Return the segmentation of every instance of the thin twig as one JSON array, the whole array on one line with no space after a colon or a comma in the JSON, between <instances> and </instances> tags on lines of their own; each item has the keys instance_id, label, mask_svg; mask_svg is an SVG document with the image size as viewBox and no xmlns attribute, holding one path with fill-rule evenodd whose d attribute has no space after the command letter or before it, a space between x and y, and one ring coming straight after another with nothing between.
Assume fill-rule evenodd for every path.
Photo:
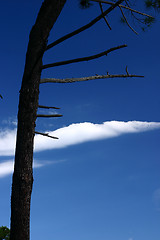
<instances>
[{"instance_id":1,"label":"thin twig","mask_svg":"<svg viewBox=\"0 0 160 240\"><path fill-rule=\"evenodd\" d=\"M85 57L74 59L64 61L52 63L51 64L47 64L42 66L42 69L50 68L52 67L65 65L69 64L74 63L85 61L89 61L94 59L99 58L105 55L106 55L111 52L122 48L127 47L127 45L125 44L123 45L122 45L115 47L109 49L105 51L98 54L86 57Z\"/></svg>"},{"instance_id":2,"label":"thin twig","mask_svg":"<svg viewBox=\"0 0 160 240\"><path fill-rule=\"evenodd\" d=\"M131 26L128 22L126 17L125 16L123 11L121 7L119 5L119 8L125 21L128 26L134 33L138 35L138 34Z\"/></svg>"},{"instance_id":3,"label":"thin twig","mask_svg":"<svg viewBox=\"0 0 160 240\"><path fill-rule=\"evenodd\" d=\"M40 105L37 107L47 109L61 109L56 107L44 106Z\"/></svg>"},{"instance_id":4,"label":"thin twig","mask_svg":"<svg viewBox=\"0 0 160 240\"><path fill-rule=\"evenodd\" d=\"M113 3L111 7L109 7L105 12L104 10L104 14L102 14L97 17L87 24L72 32L58 39L54 42L48 45L46 49L46 51L58 44L72 37L89 28L95 24L96 23L104 17L102 16L105 16L113 10L120 4L125 0L120 0L115 3Z\"/></svg>"},{"instance_id":5,"label":"thin twig","mask_svg":"<svg viewBox=\"0 0 160 240\"><path fill-rule=\"evenodd\" d=\"M128 67L126 65L126 69L125 69L128 76L129 76Z\"/></svg>"},{"instance_id":6,"label":"thin twig","mask_svg":"<svg viewBox=\"0 0 160 240\"><path fill-rule=\"evenodd\" d=\"M45 133L43 133L35 131L35 134L37 134L51 138L56 139L60 139L58 137L50 136L49 134Z\"/></svg>"},{"instance_id":7,"label":"thin twig","mask_svg":"<svg viewBox=\"0 0 160 240\"><path fill-rule=\"evenodd\" d=\"M76 78L71 78L61 79L51 78L47 78L41 79L40 83L42 84L43 83L68 83L79 82L92 80L101 79L119 78L131 78L135 77L142 78L145 76L139 75L130 74L126 73L128 74L117 74L109 75L111 74L103 75L98 75L86 77Z\"/></svg>"},{"instance_id":8,"label":"thin twig","mask_svg":"<svg viewBox=\"0 0 160 240\"><path fill-rule=\"evenodd\" d=\"M136 10L124 5L119 4L120 7L130 10L132 12L134 12L141 15L148 17L155 18L152 16L147 14ZM101 0L89 0L91 1L101 3L109 4L110 5L114 5L114 3L109 1Z\"/></svg>"},{"instance_id":9,"label":"thin twig","mask_svg":"<svg viewBox=\"0 0 160 240\"><path fill-rule=\"evenodd\" d=\"M112 29L109 23L104 14L103 7L102 8L102 3L99 3L100 8L101 12L103 15L104 20L106 23L109 29L112 30Z\"/></svg>"},{"instance_id":10,"label":"thin twig","mask_svg":"<svg viewBox=\"0 0 160 240\"><path fill-rule=\"evenodd\" d=\"M37 114L37 117L45 117L49 118L54 117L62 117L64 115L58 114L53 114L49 115L45 114Z\"/></svg>"}]
</instances>

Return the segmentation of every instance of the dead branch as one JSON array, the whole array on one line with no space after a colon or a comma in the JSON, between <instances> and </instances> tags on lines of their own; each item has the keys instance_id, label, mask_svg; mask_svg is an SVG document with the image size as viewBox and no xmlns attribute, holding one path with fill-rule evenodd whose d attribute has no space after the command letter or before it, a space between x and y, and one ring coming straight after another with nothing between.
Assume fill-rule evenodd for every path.
<instances>
[{"instance_id":1,"label":"dead branch","mask_svg":"<svg viewBox=\"0 0 160 240\"><path fill-rule=\"evenodd\" d=\"M153 18L153 16L147 14L136 10L131 8L128 6L123 5L119 4L120 7L130 10L132 12L134 12L141 15L148 17ZM112 5L114 5L114 3L109 1L101 0L89 0L91 1L101 3Z\"/></svg>"},{"instance_id":2,"label":"dead branch","mask_svg":"<svg viewBox=\"0 0 160 240\"><path fill-rule=\"evenodd\" d=\"M38 108L51 109L61 109L56 107L45 106L39 105Z\"/></svg>"},{"instance_id":3,"label":"dead branch","mask_svg":"<svg viewBox=\"0 0 160 240\"><path fill-rule=\"evenodd\" d=\"M123 8L119 6L119 8L125 21L128 26L134 33L138 35L138 34L131 26L128 22L126 17L125 17L124 13L122 9Z\"/></svg>"},{"instance_id":4,"label":"dead branch","mask_svg":"<svg viewBox=\"0 0 160 240\"><path fill-rule=\"evenodd\" d=\"M129 76L128 67L126 65L126 69L125 69L128 76Z\"/></svg>"},{"instance_id":5,"label":"dead branch","mask_svg":"<svg viewBox=\"0 0 160 240\"><path fill-rule=\"evenodd\" d=\"M76 30L58 39L52 43L47 46L46 51L60 43L74 36L87 29L91 27L105 16L113 10L125 0L118 0L117 2L112 4L111 7L110 7L105 11L103 11L105 12L92 20L92 21Z\"/></svg>"},{"instance_id":6,"label":"dead branch","mask_svg":"<svg viewBox=\"0 0 160 240\"><path fill-rule=\"evenodd\" d=\"M102 3L99 3L100 8L102 15L103 13L103 18L107 25L110 30L112 30L110 25L104 14L103 7L102 8Z\"/></svg>"},{"instance_id":7,"label":"dead branch","mask_svg":"<svg viewBox=\"0 0 160 240\"><path fill-rule=\"evenodd\" d=\"M37 117L45 117L49 118L54 117L62 117L64 115L58 114L53 114L49 115L45 114L37 114Z\"/></svg>"},{"instance_id":8,"label":"dead branch","mask_svg":"<svg viewBox=\"0 0 160 240\"><path fill-rule=\"evenodd\" d=\"M71 78L61 79L51 78L47 78L41 79L40 83L42 84L43 83L69 83L85 81L100 79L104 79L117 78L129 78L127 77L131 78L136 77L141 78L145 76L139 75L129 74L127 70L127 74L117 74L109 75L111 74L103 75L98 75L86 77L78 78Z\"/></svg>"},{"instance_id":9,"label":"dead branch","mask_svg":"<svg viewBox=\"0 0 160 240\"><path fill-rule=\"evenodd\" d=\"M89 61L94 59L99 58L105 55L106 55L111 52L122 48L127 47L127 45L125 44L123 45L122 45L115 47L109 49L105 51L98 54L86 57L85 57L74 59L69 60L65 61L58 62L44 65L43 64L42 69L50 68L53 67L65 65L69 64L74 63L85 61Z\"/></svg>"},{"instance_id":10,"label":"dead branch","mask_svg":"<svg viewBox=\"0 0 160 240\"><path fill-rule=\"evenodd\" d=\"M35 131L35 134L37 134L51 138L56 139L60 139L58 137L50 136L49 134L45 133L43 133Z\"/></svg>"}]
</instances>

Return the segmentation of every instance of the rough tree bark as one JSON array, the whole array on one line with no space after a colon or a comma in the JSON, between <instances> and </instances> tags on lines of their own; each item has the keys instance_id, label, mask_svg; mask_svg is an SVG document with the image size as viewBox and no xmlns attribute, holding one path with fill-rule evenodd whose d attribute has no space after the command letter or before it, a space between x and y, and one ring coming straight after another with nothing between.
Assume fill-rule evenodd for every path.
<instances>
[{"instance_id":1,"label":"rough tree bark","mask_svg":"<svg viewBox=\"0 0 160 240\"><path fill-rule=\"evenodd\" d=\"M67 0L45 0L42 5L35 23L30 33L29 42L26 56L26 60L20 95L19 103L18 120L17 140L16 144L15 163L13 178L12 188L11 205L11 233L10 240L30 240L30 205L32 189L33 179L32 162L33 164L33 148L35 129L35 124L37 112L39 95L39 86L42 68L42 58L44 53L46 49L48 36L66 1Z\"/></svg>"}]
</instances>

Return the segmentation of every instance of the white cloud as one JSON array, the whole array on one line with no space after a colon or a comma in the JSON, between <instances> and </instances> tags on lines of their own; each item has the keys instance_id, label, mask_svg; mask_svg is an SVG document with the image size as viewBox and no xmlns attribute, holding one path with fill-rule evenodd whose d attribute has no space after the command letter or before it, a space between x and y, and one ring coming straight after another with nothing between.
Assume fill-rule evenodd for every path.
<instances>
[{"instance_id":1,"label":"white cloud","mask_svg":"<svg viewBox=\"0 0 160 240\"><path fill-rule=\"evenodd\" d=\"M0 164L0 178L4 177L8 175L12 174L14 168L14 164L13 161L9 160L9 161L1 163Z\"/></svg>"},{"instance_id":2,"label":"white cloud","mask_svg":"<svg viewBox=\"0 0 160 240\"><path fill-rule=\"evenodd\" d=\"M0 156L13 156L15 151L16 137L16 129L13 130L9 129L4 129L6 130L0 129Z\"/></svg>"},{"instance_id":3,"label":"white cloud","mask_svg":"<svg viewBox=\"0 0 160 240\"><path fill-rule=\"evenodd\" d=\"M113 121L109 121L101 124L96 124L88 122L72 124L66 127L61 128L55 131L47 132L51 135L59 138L58 140L54 140L40 135L35 135L35 150L36 152L45 150L52 149L62 148L77 144L83 143L89 141L93 141L105 139L119 136L124 134L131 133L136 133L153 130L160 129L160 123L156 122L149 122L131 121L127 122ZM8 130L10 129L4 131L0 130L0 156L13 156L15 147L16 135L16 130Z\"/></svg>"},{"instance_id":4,"label":"white cloud","mask_svg":"<svg viewBox=\"0 0 160 240\"><path fill-rule=\"evenodd\" d=\"M55 136L59 138L59 140L55 140L38 135L36 136L35 141L35 151L41 151L51 149L62 148L77 144L83 143L88 141L92 141L110 138L115 137L117 137L124 134L131 133L135 133L147 131L156 129L160 129L160 123L152 122L143 122L133 121L125 122L113 121L109 121L101 124L95 124L88 122L82 123L72 124L66 127L64 127L52 132L49 132L49 135Z\"/></svg>"},{"instance_id":5,"label":"white cloud","mask_svg":"<svg viewBox=\"0 0 160 240\"><path fill-rule=\"evenodd\" d=\"M125 134L130 133L137 133L151 130L160 129L160 123L154 122L145 122L133 121L125 122L113 121L109 121L101 124L95 124L88 122L73 124L69 125L69 126L58 129L59 130L49 132L49 134L55 136L59 138L58 140L54 140L40 135L35 135L35 152L51 149L62 148L77 144L83 143L89 141L93 141L115 137ZM0 129L0 156L12 156L14 155L16 139L16 129L12 130L9 129L5 130ZM13 162L14 161L11 160L0 163L0 178L8 175L13 172ZM34 161L34 168L41 167L49 163L59 163L65 160L60 161L44 162ZM154 192L154 200L159 209L160 199L160 188Z\"/></svg>"},{"instance_id":6,"label":"white cloud","mask_svg":"<svg viewBox=\"0 0 160 240\"><path fill-rule=\"evenodd\" d=\"M14 167L14 161L12 160L7 160L9 161L5 161L1 163L0 164L0 178L6 177L7 176L13 173ZM39 168L45 166L43 165L52 164L59 163L65 160L54 161L50 162L52 161L40 161L34 160L33 163L33 167L35 168Z\"/></svg>"},{"instance_id":7,"label":"white cloud","mask_svg":"<svg viewBox=\"0 0 160 240\"><path fill-rule=\"evenodd\" d=\"M16 127L17 125L17 118L15 117L9 117L9 118L2 121L2 124Z\"/></svg>"},{"instance_id":8,"label":"white cloud","mask_svg":"<svg viewBox=\"0 0 160 240\"><path fill-rule=\"evenodd\" d=\"M0 163L0 178L7 176L11 174L12 174L12 173L14 169L14 164L13 160L8 160L10 161L7 161ZM40 162L35 161L34 166L34 168L42 167L44 164Z\"/></svg>"}]
</instances>

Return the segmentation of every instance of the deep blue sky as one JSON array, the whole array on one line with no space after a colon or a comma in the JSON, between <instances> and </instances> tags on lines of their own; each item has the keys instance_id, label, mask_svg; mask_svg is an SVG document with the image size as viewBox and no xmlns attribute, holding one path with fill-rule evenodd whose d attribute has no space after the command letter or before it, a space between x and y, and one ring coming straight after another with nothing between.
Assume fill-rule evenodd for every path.
<instances>
[{"instance_id":1,"label":"deep blue sky","mask_svg":"<svg viewBox=\"0 0 160 240\"><path fill-rule=\"evenodd\" d=\"M63 60L92 55L122 44L128 44L127 48L119 50L97 60L54 68L43 71L42 77L52 77L63 78L88 76L98 74L106 74L107 70L111 74L125 73L125 67L128 66L129 73L144 75L145 78L98 80L94 81L62 85L58 84L44 84L40 86L40 104L56 106L62 108L56 112L64 115L62 119L45 119L37 121L37 130L46 131L52 131L59 129L57 134L62 134L58 148L52 147L52 142L48 143L37 139L37 149L34 156L37 168L34 169L34 183L31 210L31 239L82 240L92 239L111 240L160 240L160 234L159 228L160 222L160 150L159 146L160 140L160 114L159 110L160 102L159 92L160 88L159 78L160 74L160 49L159 45L160 39L160 24L158 14L156 23L145 32L142 32L138 24L134 26L140 35L135 35L127 26L120 23L120 13L118 9L108 16L112 28L110 32L103 20L90 29L60 44L46 53L44 57L44 64ZM31 1L7 0L1 2L0 13L0 27L1 31L0 48L1 81L0 92L4 97L0 102L1 111L0 118L0 144L5 144L0 146L0 225L10 226L10 206L11 180L10 165L14 157L11 151L14 147L11 140L14 135L15 124L18 108L18 101L25 60L25 55L27 47L29 32L34 23L42 1L38 0ZM100 11L97 4L86 10L79 9L78 0L68 0L50 35L49 43L85 24L98 15ZM137 9L145 11L142 6L143 1L139 1ZM85 125L85 121L94 124ZM74 139L77 144L70 143ZM133 127L134 121L139 121ZM112 138L107 137L110 132ZM67 125L70 133L67 134ZM102 132L106 131L105 137ZM6 152L4 155L3 148Z\"/></svg>"}]
</instances>

